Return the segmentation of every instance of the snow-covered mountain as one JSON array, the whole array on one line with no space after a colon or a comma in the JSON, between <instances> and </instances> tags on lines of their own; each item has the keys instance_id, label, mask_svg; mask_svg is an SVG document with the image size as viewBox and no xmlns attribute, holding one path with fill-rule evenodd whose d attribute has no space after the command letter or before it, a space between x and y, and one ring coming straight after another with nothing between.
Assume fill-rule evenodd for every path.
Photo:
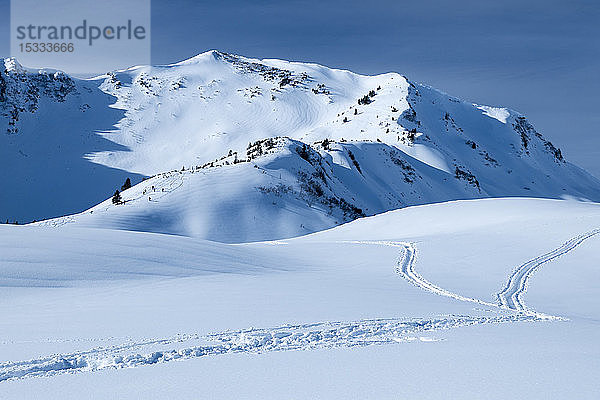
<instances>
[{"instance_id":1,"label":"snow-covered mountain","mask_svg":"<svg viewBox=\"0 0 600 400\"><path fill-rule=\"evenodd\" d=\"M0 225L0 397L4 399L80 399L84 393L100 398L237 398L278 399L292 392L297 398L400 398L499 399L600 398L599 371L600 286L598 280L600 225L600 181L573 165L520 114L506 109L469 104L395 74L368 77L314 65L271 60L254 60L210 51L176 65L133 68L82 81L52 70L29 70L8 58L0 75L0 218L22 221L45 218L27 226Z\"/></svg>"},{"instance_id":2,"label":"snow-covered mountain","mask_svg":"<svg viewBox=\"0 0 600 400\"><path fill-rule=\"evenodd\" d=\"M509 196L560 198L571 197L600 201L600 181L564 160L560 150L544 139L522 115L510 110L467 103L393 73L368 77L317 65L273 60L257 60L211 51L174 65L137 67L87 80L74 79L55 71L28 71L11 59L4 60L5 69L0 75L0 117L2 164L9 190L0 193L0 217L27 221L78 212L107 198L104 202L80 214L43 222L54 226L73 221L77 224L197 236L227 242L273 239L322 230L353 219L411 205L458 199ZM109 197L128 175L137 183L145 176L150 178L122 193L123 204L114 205Z\"/></svg>"},{"instance_id":3,"label":"snow-covered mountain","mask_svg":"<svg viewBox=\"0 0 600 400\"><path fill-rule=\"evenodd\" d=\"M115 182L122 181L128 176L140 180L141 176L125 171L90 162L85 157L88 153L104 150L126 150L126 148L104 138L99 133L114 129L114 124L123 117L123 111L110 107L116 99L98 89L99 82L75 79L57 71L25 69L13 59L5 59L0 73L0 177L3 187L0 191L0 222L6 220L23 222L76 212L92 206L112 192Z\"/></svg>"}]
</instances>

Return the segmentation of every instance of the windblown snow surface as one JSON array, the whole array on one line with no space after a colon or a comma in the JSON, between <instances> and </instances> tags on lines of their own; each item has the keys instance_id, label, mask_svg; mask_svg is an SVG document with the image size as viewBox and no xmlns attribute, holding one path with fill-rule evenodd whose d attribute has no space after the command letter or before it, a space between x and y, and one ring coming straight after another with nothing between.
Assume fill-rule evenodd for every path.
<instances>
[{"instance_id":1,"label":"windblown snow surface","mask_svg":"<svg viewBox=\"0 0 600 400\"><path fill-rule=\"evenodd\" d=\"M81 227L0 226L1 339L0 392L5 399L50 398L322 398L467 398L594 399L600 396L597 334L599 327L598 251L600 243L600 205L591 203L513 198L460 201L406 208L352 222L333 229L294 239L240 244L226 244L179 236Z\"/></svg>"}]
</instances>

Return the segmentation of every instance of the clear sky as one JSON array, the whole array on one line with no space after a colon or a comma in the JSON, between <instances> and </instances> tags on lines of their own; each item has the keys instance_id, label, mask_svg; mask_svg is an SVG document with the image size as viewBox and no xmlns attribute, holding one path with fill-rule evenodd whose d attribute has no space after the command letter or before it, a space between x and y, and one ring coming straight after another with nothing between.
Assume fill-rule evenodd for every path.
<instances>
[{"instance_id":1,"label":"clear sky","mask_svg":"<svg viewBox=\"0 0 600 400\"><path fill-rule=\"evenodd\" d=\"M600 177L600 1L594 0L555 1L551 0L453 1L432 0L406 1L346 0L342 1L152 0L152 59L155 64L172 63L210 49L215 49L258 58L279 58L298 61L308 61L368 74L395 71L461 98L483 104L507 106L528 116L538 130L560 147L568 159ZM0 56L9 55L9 23L8 0L0 0Z\"/></svg>"}]
</instances>

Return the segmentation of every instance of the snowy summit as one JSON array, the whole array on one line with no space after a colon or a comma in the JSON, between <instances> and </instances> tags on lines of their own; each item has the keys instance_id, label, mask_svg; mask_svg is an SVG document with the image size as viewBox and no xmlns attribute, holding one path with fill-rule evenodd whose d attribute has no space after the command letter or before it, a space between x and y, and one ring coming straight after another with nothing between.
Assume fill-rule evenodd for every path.
<instances>
[{"instance_id":1,"label":"snowy summit","mask_svg":"<svg viewBox=\"0 0 600 400\"><path fill-rule=\"evenodd\" d=\"M6 184L15 190L1 194L3 220L26 222L85 212L47 223L55 225L73 221L80 225L180 234L228 242L287 238L328 228L360 217L414 205L451 200L509 196L600 200L600 182L566 161L558 148L548 141L519 113L503 108L473 105L412 81L394 72L370 77L310 64L245 58L216 51L210 51L173 65L135 67L87 80L76 79L55 71L24 70L13 58L5 60L6 70L0 74L2 104L0 118L2 163ZM114 208L109 198L129 176L137 184L144 177L151 178L122 193L123 205Z\"/></svg>"}]
</instances>

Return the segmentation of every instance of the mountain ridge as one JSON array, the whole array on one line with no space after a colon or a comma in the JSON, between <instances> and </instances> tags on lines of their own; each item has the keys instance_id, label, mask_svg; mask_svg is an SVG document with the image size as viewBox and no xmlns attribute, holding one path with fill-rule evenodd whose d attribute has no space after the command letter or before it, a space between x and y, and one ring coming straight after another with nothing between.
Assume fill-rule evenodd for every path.
<instances>
[{"instance_id":1,"label":"mountain ridge","mask_svg":"<svg viewBox=\"0 0 600 400\"><path fill-rule=\"evenodd\" d=\"M20 154L34 153L37 180L49 181L67 196L76 197L72 208L44 210L44 200L26 202L29 214L39 209L41 217L18 217L24 221L94 210L93 204L102 202L129 176L136 182L150 176L143 186L167 171L201 171L207 178L197 184L210 189L216 170L243 170L242 174L210 198L184 185L178 207L142 207L128 216L130 223L115 217L109 226L190 235L228 241L226 237L205 228L232 213L244 217L263 207L261 225L268 225L269 215L283 214L288 206L302 217L274 222L284 228L231 236L238 240L286 237L322 229L359 217L417 204L470 198L515 196L560 198L571 197L600 202L600 181L565 160L560 150L544 138L523 115L509 109L468 103L394 73L366 76L313 64L272 60L257 60L211 50L178 63L161 66L138 66L83 80L50 70L35 71L14 67L0 72L0 97L18 104L16 121L6 100L0 107L0 121L6 128L2 169L8 171L10 187L28 198L36 198L36 188L17 179L32 161ZM34 143L41 128L57 132L65 143L80 143L75 151L67 151L48 134L43 148ZM250 146L272 139L278 142L270 157L249 159ZM61 168L40 169L45 153L54 149L62 154ZM10 218L18 204L7 195L1 198L1 219ZM267 171L287 177L280 183L254 177ZM108 205L111 213L133 207L133 201L121 206ZM188 204L210 210L212 216L190 211ZM75 174L78 190L73 190L69 174ZM255 199L255 205L238 200L243 197ZM214 163L223 156L230 165ZM257 168L237 165L246 160ZM287 193L277 193L281 187L293 188ZM223 231L233 232L234 222ZM315 203L323 209L314 212ZM249 222L244 229L254 230ZM102 226L100 219L91 224Z\"/></svg>"}]
</instances>

